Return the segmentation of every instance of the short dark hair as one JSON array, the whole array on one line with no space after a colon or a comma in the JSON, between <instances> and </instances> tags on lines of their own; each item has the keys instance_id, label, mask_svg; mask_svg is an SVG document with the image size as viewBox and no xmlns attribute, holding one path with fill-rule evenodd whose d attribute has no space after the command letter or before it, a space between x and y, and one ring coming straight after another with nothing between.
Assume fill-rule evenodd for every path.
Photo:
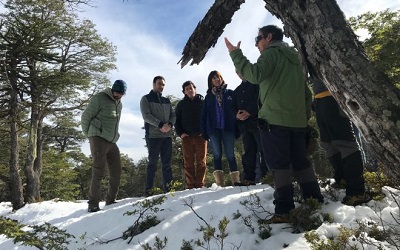
<instances>
[{"instance_id":1,"label":"short dark hair","mask_svg":"<svg viewBox=\"0 0 400 250\"><path fill-rule=\"evenodd\" d=\"M212 78L216 75L220 76L222 80L222 84L221 85L225 84L224 80L220 72L219 72L215 70L214 70L210 72L208 76L208 88L207 93L211 93L211 91L213 87L212 82Z\"/></svg>"},{"instance_id":2,"label":"short dark hair","mask_svg":"<svg viewBox=\"0 0 400 250\"><path fill-rule=\"evenodd\" d=\"M192 85L195 90L196 88L195 84L191 81L190 80L185 82L182 84L182 91L185 95L185 87L191 85Z\"/></svg>"},{"instance_id":3,"label":"short dark hair","mask_svg":"<svg viewBox=\"0 0 400 250\"><path fill-rule=\"evenodd\" d=\"M283 33L282 29L275 25L268 25L261 28L259 28L259 32L261 32L264 38L268 36L268 34L272 34L272 41L282 41L283 39Z\"/></svg>"},{"instance_id":4,"label":"short dark hair","mask_svg":"<svg viewBox=\"0 0 400 250\"><path fill-rule=\"evenodd\" d=\"M153 84L155 84L157 80L164 80L165 82L165 78L162 76L155 76L153 80Z\"/></svg>"}]
</instances>

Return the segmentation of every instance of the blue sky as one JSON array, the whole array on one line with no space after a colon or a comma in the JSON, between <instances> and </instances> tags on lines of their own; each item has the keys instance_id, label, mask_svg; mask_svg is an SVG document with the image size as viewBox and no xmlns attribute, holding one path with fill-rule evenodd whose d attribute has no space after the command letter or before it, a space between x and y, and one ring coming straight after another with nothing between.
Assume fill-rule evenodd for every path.
<instances>
[{"instance_id":1,"label":"blue sky","mask_svg":"<svg viewBox=\"0 0 400 250\"><path fill-rule=\"evenodd\" d=\"M117 48L117 69L109 74L110 83L116 79L124 79L128 85L127 93L123 100L124 107L120 127L121 138L118 142L121 152L128 155L135 161L147 156L147 151L144 145L144 132L141 128L143 123L139 107L140 98L151 90L153 76L162 75L167 80L163 95L173 95L177 97L183 97L181 90L182 83L191 79L197 86L198 94L206 95L207 77L210 71L217 70L221 72L229 88L233 89L240 83L240 79L236 75L222 37L228 37L233 43L242 42L241 47L248 58L254 62L260 54L254 44L254 38L257 34L258 28L268 24L275 24L281 26L281 22L266 11L263 0L247 0L235 14L232 21L225 29L214 48L210 49L205 58L199 65L187 66L183 69L177 64L181 57L182 51L190 35L212 5L215 0L176 0L172 1L158 0L131 0L127 1L103 0L95 0L93 8L87 8L86 12L81 13L82 17L92 20L96 25L98 32L114 44ZM370 11L379 11L388 8L395 10L400 9L400 2L396 0L381 0L378 6L375 0L338 0L339 5L347 17L354 16ZM89 155L88 142L83 143L83 151Z\"/></svg>"}]
</instances>

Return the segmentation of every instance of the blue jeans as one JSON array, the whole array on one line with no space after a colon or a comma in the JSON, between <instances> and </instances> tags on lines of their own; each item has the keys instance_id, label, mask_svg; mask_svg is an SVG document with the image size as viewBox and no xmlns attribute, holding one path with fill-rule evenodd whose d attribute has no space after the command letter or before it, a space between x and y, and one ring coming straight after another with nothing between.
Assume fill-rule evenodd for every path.
<instances>
[{"instance_id":1,"label":"blue jeans","mask_svg":"<svg viewBox=\"0 0 400 250\"><path fill-rule=\"evenodd\" d=\"M224 148L226 157L228 161L230 169L231 172L236 171L237 171L237 166L236 159L234 153L235 134L233 132L229 132L221 130L217 129L219 130L213 130L215 131L211 134L209 136L212 148L213 153L214 169L217 170L222 170L222 143L224 144Z\"/></svg>"},{"instance_id":2,"label":"blue jeans","mask_svg":"<svg viewBox=\"0 0 400 250\"><path fill-rule=\"evenodd\" d=\"M160 155L162 168L163 186L164 192L168 192L170 188L168 187L173 179L172 171L171 167L172 147L172 140L171 136L166 138L147 138L146 141L148 149L148 162L146 174L146 191L147 191L153 188L154 180L158 162L159 157Z\"/></svg>"}]
</instances>

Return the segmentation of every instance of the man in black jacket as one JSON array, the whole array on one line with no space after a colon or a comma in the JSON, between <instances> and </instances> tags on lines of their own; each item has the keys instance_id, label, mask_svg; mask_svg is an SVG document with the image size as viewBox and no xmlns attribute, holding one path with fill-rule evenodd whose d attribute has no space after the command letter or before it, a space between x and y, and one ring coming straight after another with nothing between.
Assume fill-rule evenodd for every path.
<instances>
[{"instance_id":1,"label":"man in black jacket","mask_svg":"<svg viewBox=\"0 0 400 250\"><path fill-rule=\"evenodd\" d=\"M182 148L186 181L186 186L188 189L204 187L205 183L206 164L207 142L201 135L201 113L204 101L204 97L199 94L196 94L196 87L194 83L190 81L186 81L182 86L182 91L185 95L183 99L178 103L175 111L176 115L176 120L175 127L177 135L182 139Z\"/></svg>"},{"instance_id":2,"label":"man in black jacket","mask_svg":"<svg viewBox=\"0 0 400 250\"><path fill-rule=\"evenodd\" d=\"M237 72L238 75L242 80L241 84L234 90L233 99L233 112L236 116L243 141L244 153L242 156L242 160L244 179L243 183L236 183L236 185L255 185L256 175L256 167L259 166L260 170L260 176L261 178L265 176L268 170L261 148L261 141L259 132L257 127L258 111L258 102L259 86L249 82L245 79Z\"/></svg>"}]
</instances>

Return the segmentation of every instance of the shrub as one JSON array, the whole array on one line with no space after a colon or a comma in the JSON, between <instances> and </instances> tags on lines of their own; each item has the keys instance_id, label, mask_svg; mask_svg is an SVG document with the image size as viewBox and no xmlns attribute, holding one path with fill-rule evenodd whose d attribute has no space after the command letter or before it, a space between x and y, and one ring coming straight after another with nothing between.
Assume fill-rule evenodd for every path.
<instances>
[{"instance_id":1,"label":"shrub","mask_svg":"<svg viewBox=\"0 0 400 250\"><path fill-rule=\"evenodd\" d=\"M19 223L18 221L9 219L4 217L0 217L0 234L4 234L9 238L14 238L14 243L21 243L22 245L31 246L35 247L39 249L58 250L69 250L66 246L70 242L70 238L75 238L74 236L66 232L66 230L61 230L51 224L47 223L40 225L27 226Z\"/></svg>"}]
</instances>

